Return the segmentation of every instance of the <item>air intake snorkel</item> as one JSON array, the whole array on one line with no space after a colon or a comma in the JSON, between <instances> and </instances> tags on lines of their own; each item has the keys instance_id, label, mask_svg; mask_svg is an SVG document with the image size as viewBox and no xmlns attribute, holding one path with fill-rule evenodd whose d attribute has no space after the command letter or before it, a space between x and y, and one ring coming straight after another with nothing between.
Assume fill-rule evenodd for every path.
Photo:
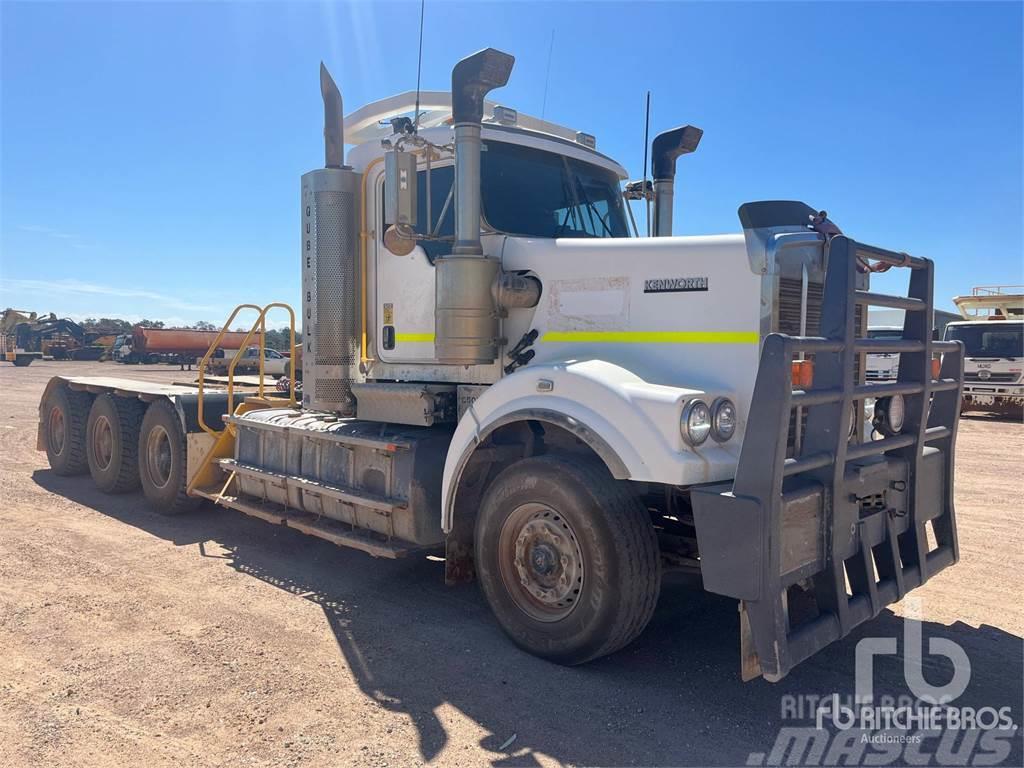
<instances>
[{"instance_id":1,"label":"air intake snorkel","mask_svg":"<svg viewBox=\"0 0 1024 768\"><path fill-rule=\"evenodd\" d=\"M456 188L456 239L453 254L482 255L480 237L480 182L481 126L485 96L492 90L507 83L514 64L514 56L488 47L458 62L452 70L452 114L455 144Z\"/></svg>"},{"instance_id":2,"label":"air intake snorkel","mask_svg":"<svg viewBox=\"0 0 1024 768\"><path fill-rule=\"evenodd\" d=\"M703 134L702 129L687 125L666 131L658 135L652 143L652 157L655 203L653 219L653 231L655 237L666 237L672 235L672 214L676 160L680 155L692 153L696 150Z\"/></svg>"},{"instance_id":3,"label":"air intake snorkel","mask_svg":"<svg viewBox=\"0 0 1024 768\"><path fill-rule=\"evenodd\" d=\"M452 105L455 151L455 242L451 254L435 260L435 356L440 363L465 365L493 363L499 353L499 313L494 287L498 281L500 270L499 261L484 256L480 236L481 206L481 125L485 97L491 90L507 84L515 57L489 47L459 61L452 70Z\"/></svg>"}]
</instances>

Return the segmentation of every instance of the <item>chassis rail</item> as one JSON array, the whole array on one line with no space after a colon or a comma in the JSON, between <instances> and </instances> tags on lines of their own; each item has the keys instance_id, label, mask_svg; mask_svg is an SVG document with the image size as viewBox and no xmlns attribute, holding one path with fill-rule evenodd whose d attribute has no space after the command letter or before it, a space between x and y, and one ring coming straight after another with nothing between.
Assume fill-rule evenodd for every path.
<instances>
[{"instance_id":1,"label":"chassis rail","mask_svg":"<svg viewBox=\"0 0 1024 768\"><path fill-rule=\"evenodd\" d=\"M953 460L963 376L963 344L932 340L933 268L931 260L899 254L838 236L827 242L821 337L769 334L763 345L746 435L734 483L695 489L692 495L705 589L740 599L744 678L781 679L798 663L849 632L959 559L953 499ZM858 443L850 438L854 401L902 394L907 405L904 426L899 435ZM858 304L906 309L903 340L880 343L856 337L855 308ZM911 269L908 297L855 290L857 261L865 259ZM902 353L897 382L857 384L854 376L856 356L882 348ZM796 355L815 354L813 388L793 391L790 366ZM797 455L786 458L789 417L793 407L807 411L807 427ZM932 359L942 354L939 376L933 380Z\"/></svg>"}]
</instances>

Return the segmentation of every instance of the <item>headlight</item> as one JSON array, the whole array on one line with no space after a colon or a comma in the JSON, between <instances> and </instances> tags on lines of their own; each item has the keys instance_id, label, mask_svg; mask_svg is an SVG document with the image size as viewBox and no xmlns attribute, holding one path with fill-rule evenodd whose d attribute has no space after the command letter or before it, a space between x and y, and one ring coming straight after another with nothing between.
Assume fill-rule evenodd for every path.
<instances>
[{"instance_id":1,"label":"headlight","mask_svg":"<svg viewBox=\"0 0 1024 768\"><path fill-rule=\"evenodd\" d=\"M683 439L690 445L694 447L698 446L705 442L711 430L711 416L707 404L701 400L697 399L688 402L682 411L680 428Z\"/></svg>"},{"instance_id":2,"label":"headlight","mask_svg":"<svg viewBox=\"0 0 1024 768\"><path fill-rule=\"evenodd\" d=\"M888 397L879 398L875 403L874 414L872 421L875 428L885 436L894 436L900 433L904 425L905 415L905 402L902 395L898 394Z\"/></svg>"},{"instance_id":3,"label":"headlight","mask_svg":"<svg viewBox=\"0 0 1024 768\"><path fill-rule=\"evenodd\" d=\"M714 401L711 408L711 437L718 442L724 442L732 438L736 431L737 415L734 403L729 398L721 397Z\"/></svg>"}]
</instances>

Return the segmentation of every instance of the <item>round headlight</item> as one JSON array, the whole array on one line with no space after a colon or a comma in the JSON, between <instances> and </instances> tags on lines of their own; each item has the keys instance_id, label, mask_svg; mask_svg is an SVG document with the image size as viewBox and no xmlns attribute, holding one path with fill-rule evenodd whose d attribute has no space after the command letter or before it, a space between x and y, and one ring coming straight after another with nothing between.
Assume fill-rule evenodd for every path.
<instances>
[{"instance_id":1,"label":"round headlight","mask_svg":"<svg viewBox=\"0 0 1024 768\"><path fill-rule=\"evenodd\" d=\"M706 403L700 400L690 400L682 411L680 427L683 439L690 445L696 447L705 442L711 430L711 418L710 411Z\"/></svg>"},{"instance_id":2,"label":"round headlight","mask_svg":"<svg viewBox=\"0 0 1024 768\"><path fill-rule=\"evenodd\" d=\"M887 436L894 436L900 433L904 425L905 417L905 402L902 395L897 394L892 396L880 398L875 403L873 422L875 429Z\"/></svg>"},{"instance_id":3,"label":"round headlight","mask_svg":"<svg viewBox=\"0 0 1024 768\"><path fill-rule=\"evenodd\" d=\"M732 438L736 431L737 419L736 407L730 399L722 397L714 401L711 408L711 437L718 442L724 442Z\"/></svg>"}]
</instances>

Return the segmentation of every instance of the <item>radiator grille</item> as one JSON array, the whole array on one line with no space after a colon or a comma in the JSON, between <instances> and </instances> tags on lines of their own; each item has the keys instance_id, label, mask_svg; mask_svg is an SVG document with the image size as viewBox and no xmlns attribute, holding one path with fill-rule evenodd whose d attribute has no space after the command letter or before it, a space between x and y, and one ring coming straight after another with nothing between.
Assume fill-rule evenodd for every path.
<instances>
[{"instance_id":1,"label":"radiator grille","mask_svg":"<svg viewBox=\"0 0 1024 768\"><path fill-rule=\"evenodd\" d=\"M800 326L802 282L799 278L780 277L777 306L777 327L773 330L790 335L802 335ZM808 281L807 293L806 336L819 336L823 298L823 284ZM793 457L796 435L796 421L798 409L794 409L791 413L787 443L787 457ZM866 335L866 325L864 307L858 304L855 308L855 318L856 336L862 337ZM855 361L855 380L859 383L863 383L864 355L859 355ZM802 430L806 430L807 411L803 410L801 416ZM814 355L806 355L807 359L813 359ZM857 410L861 411L861 404L857 403Z\"/></svg>"}]
</instances>

